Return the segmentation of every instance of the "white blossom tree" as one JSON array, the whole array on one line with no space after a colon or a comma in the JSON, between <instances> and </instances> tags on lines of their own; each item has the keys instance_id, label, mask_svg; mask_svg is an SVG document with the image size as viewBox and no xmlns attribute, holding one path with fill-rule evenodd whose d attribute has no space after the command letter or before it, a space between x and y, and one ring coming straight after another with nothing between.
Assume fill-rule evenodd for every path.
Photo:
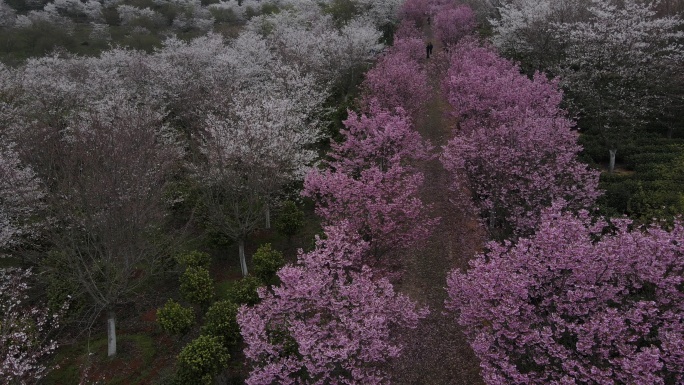
<instances>
[{"instance_id":1,"label":"white blossom tree","mask_svg":"<svg viewBox=\"0 0 684 385\"><path fill-rule=\"evenodd\" d=\"M606 1L592 0L588 11L590 15L588 20L571 23L553 23L556 38L564 48L564 55L553 70L561 77L564 86L580 107L581 118L591 122L592 126L600 131L609 150L609 172L614 170L616 153L643 120L657 106L654 102L665 97L663 93L673 74L680 71L684 63L684 50L681 45L684 34L680 29L683 24L679 17L657 17L653 3L644 3L634 0L626 0L619 5Z\"/></svg>"},{"instance_id":2,"label":"white blossom tree","mask_svg":"<svg viewBox=\"0 0 684 385\"><path fill-rule=\"evenodd\" d=\"M253 19L248 25L248 29L265 37L271 47L286 61L300 65L306 70L315 74L320 83L334 83L351 70L371 61L382 49L383 45L379 43L381 33L369 18L353 18L338 29L330 15L323 14L318 6L305 8L301 6L294 9Z\"/></svg>"},{"instance_id":3,"label":"white blossom tree","mask_svg":"<svg viewBox=\"0 0 684 385\"><path fill-rule=\"evenodd\" d=\"M613 170L617 151L647 115L673 102L682 93L671 88L672 79L681 79L684 54L681 43L684 35L681 31L682 21L679 16L660 16L657 12L658 2L598 0L541 1L513 0L498 5L499 18L490 19L494 32L493 43L508 55L523 61L530 70L545 70L561 77L562 83L580 117L580 124L599 130L609 151L609 171Z\"/></svg>"},{"instance_id":4,"label":"white blossom tree","mask_svg":"<svg viewBox=\"0 0 684 385\"><path fill-rule=\"evenodd\" d=\"M249 28L230 41L215 33L187 42L172 38L153 53L117 48L89 58L59 55L29 60L14 70L0 65L0 141L15 144L0 151L0 162L24 173L46 192L38 194L54 224L45 231L45 246L53 251L47 259L58 260L42 264L51 276L75 282L89 301L90 315L107 314L111 355L115 352L116 314L159 268L168 245L159 238L168 215L165 194L172 171L187 179L196 176L204 189L209 223L241 244L241 265L245 274L244 238L255 228L261 226L271 204L286 185L300 180L317 159L315 144L321 139L319 122L327 116L323 108L335 71L325 66L340 69L370 60L381 46L377 42L379 34L367 20L356 19L324 36L331 41L320 72L308 71L320 63L309 57L300 58L295 37L282 37L290 46L279 47L278 36L263 37ZM0 210L3 243L15 241L27 233L18 216ZM81 7L72 1L65 0L46 8L40 15L60 18L61 8ZM134 19L152 13L123 7L123 3L109 2ZM0 195L0 208L4 209L4 195ZM305 30L291 25L291 31ZM180 136L180 147L173 141Z\"/></svg>"},{"instance_id":5,"label":"white blossom tree","mask_svg":"<svg viewBox=\"0 0 684 385\"><path fill-rule=\"evenodd\" d=\"M65 135L63 156L51 176L54 181L47 201L56 222L48 235L55 252L46 267L52 275L76 284L89 297L91 321L102 313L107 314L108 356L116 355L116 313L119 306L129 303L132 294L145 287L148 279L163 271L164 261L170 251L171 242L162 235L166 216L165 190L172 170L179 161L181 154L166 134L158 113L133 106L125 100L116 100L117 104L81 113L72 121Z\"/></svg>"},{"instance_id":6,"label":"white blossom tree","mask_svg":"<svg viewBox=\"0 0 684 385\"><path fill-rule=\"evenodd\" d=\"M553 23L568 23L582 20L583 15L588 5L588 0L570 0L564 1L544 0L540 1L526 0L509 0L501 2L496 8L498 17L492 17L488 19L493 31L492 42L507 56L515 58L530 64L534 69L548 67L557 61L561 48L554 36L554 30Z\"/></svg>"},{"instance_id":7,"label":"white blossom tree","mask_svg":"<svg viewBox=\"0 0 684 385\"><path fill-rule=\"evenodd\" d=\"M10 147L0 148L0 250L17 246L22 239L34 238L43 222L36 216L44 207L42 200L44 196L44 191L34 172L27 166L22 166L17 153Z\"/></svg>"},{"instance_id":8,"label":"white blossom tree","mask_svg":"<svg viewBox=\"0 0 684 385\"><path fill-rule=\"evenodd\" d=\"M313 78L299 74L295 69L282 65L279 73L273 73L271 82L254 86L241 92L236 90L232 95L232 100L222 115L211 115L207 118L204 148L207 159L207 171L200 171L200 179L207 189L205 201L210 222L215 229L238 242L241 269L244 276L248 273L244 249L244 242L247 235L262 224L265 212L268 221L270 199L275 195L289 182L302 179L308 167L313 164L317 156L313 146L320 138L315 118L326 95L319 90Z\"/></svg>"},{"instance_id":9,"label":"white blossom tree","mask_svg":"<svg viewBox=\"0 0 684 385\"><path fill-rule=\"evenodd\" d=\"M59 312L51 314L46 308L39 305L31 305L28 293L30 289L29 282L33 274L29 270L13 269L0 269L0 376L5 384L15 384L26 385L35 383L46 375L49 369L41 360L52 354L57 347L57 343L51 338L53 333L59 326L60 316ZM66 303L62 310L66 309Z\"/></svg>"},{"instance_id":10,"label":"white blossom tree","mask_svg":"<svg viewBox=\"0 0 684 385\"><path fill-rule=\"evenodd\" d=\"M9 28L13 27L16 22L16 11L3 0L0 0L0 28Z\"/></svg>"}]
</instances>

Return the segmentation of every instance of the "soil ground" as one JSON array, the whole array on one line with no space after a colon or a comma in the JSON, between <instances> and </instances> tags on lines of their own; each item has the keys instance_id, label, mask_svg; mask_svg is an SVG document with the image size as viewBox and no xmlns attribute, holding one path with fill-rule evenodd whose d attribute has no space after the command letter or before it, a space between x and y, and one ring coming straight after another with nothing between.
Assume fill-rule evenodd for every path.
<instances>
[{"instance_id":1,"label":"soil ground","mask_svg":"<svg viewBox=\"0 0 684 385\"><path fill-rule=\"evenodd\" d=\"M453 313L445 313L444 309L446 278L449 272L455 268L466 268L468 262L481 248L484 236L475 219L457 209L448 199L460 199L449 192L449 176L437 158L419 164L419 170L424 173L425 179L421 195L424 202L431 204L433 216L441 217L441 221L430 238L423 246L406 252L402 257L406 272L396 288L421 304L429 306L431 313L417 328L406 332L400 337L404 346L402 357L393 363L391 368L393 383L401 385L443 385L454 384L472 385L483 384L480 374L479 363L466 340ZM447 114L448 104L442 95L439 84L444 74L444 64L447 59L441 44L434 40L429 26L424 26L426 41L432 41L434 45L433 54L427 66L433 92L423 115L414 118L416 129L438 149L449 141L455 122Z\"/></svg>"}]
</instances>

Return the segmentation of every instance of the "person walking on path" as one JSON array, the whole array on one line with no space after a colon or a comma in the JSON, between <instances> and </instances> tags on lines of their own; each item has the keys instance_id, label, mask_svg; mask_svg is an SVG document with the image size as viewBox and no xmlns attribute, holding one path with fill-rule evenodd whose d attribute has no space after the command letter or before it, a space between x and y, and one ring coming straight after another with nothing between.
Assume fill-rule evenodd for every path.
<instances>
[{"instance_id":1,"label":"person walking on path","mask_svg":"<svg viewBox=\"0 0 684 385\"><path fill-rule=\"evenodd\" d=\"M426 47L427 59L429 59L432 53L433 47L433 46L432 42L428 42L428 43Z\"/></svg>"}]
</instances>

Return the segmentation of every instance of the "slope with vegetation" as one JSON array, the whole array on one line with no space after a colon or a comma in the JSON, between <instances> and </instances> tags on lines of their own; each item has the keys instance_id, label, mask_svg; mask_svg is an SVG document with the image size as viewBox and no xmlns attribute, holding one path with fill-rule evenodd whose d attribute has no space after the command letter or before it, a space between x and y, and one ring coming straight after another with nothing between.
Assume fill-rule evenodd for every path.
<instances>
[{"instance_id":1,"label":"slope with vegetation","mask_svg":"<svg viewBox=\"0 0 684 385\"><path fill-rule=\"evenodd\" d=\"M10 383L272 384L378 384L397 383L472 384L681 383L684 379L684 296L684 235L680 218L682 198L678 108L681 101L682 24L677 4L603 0L471 2L472 8L453 0L85 1L0 1L0 202L0 375Z\"/></svg>"}]
</instances>

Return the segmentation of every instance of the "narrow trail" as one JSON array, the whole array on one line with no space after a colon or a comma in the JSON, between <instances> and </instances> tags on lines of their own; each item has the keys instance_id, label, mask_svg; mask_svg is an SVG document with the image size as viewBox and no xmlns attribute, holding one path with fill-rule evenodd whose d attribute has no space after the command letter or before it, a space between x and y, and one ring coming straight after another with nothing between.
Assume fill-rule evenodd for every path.
<instances>
[{"instance_id":1,"label":"narrow trail","mask_svg":"<svg viewBox=\"0 0 684 385\"><path fill-rule=\"evenodd\" d=\"M453 384L474 385L483 384L480 374L479 363L467 342L453 314L444 314L445 288L447 274L455 268L466 268L468 260L481 248L483 236L475 221L449 203L448 175L437 158L418 165L425 177L421 197L423 201L432 205L432 217L441 217L441 221L432 235L422 247L406 251L402 257L406 272L397 288L423 305L428 305L431 313L416 329L410 330L401 336L404 347L403 356L391 365L393 383L404 385L432 385ZM440 82L445 70L446 56L440 43L434 40L430 26L423 27L427 41L434 43L433 55L426 64L433 91L424 115L414 119L416 128L424 138L430 141L437 150L449 140L454 121L445 114L449 105L440 91Z\"/></svg>"}]
</instances>

